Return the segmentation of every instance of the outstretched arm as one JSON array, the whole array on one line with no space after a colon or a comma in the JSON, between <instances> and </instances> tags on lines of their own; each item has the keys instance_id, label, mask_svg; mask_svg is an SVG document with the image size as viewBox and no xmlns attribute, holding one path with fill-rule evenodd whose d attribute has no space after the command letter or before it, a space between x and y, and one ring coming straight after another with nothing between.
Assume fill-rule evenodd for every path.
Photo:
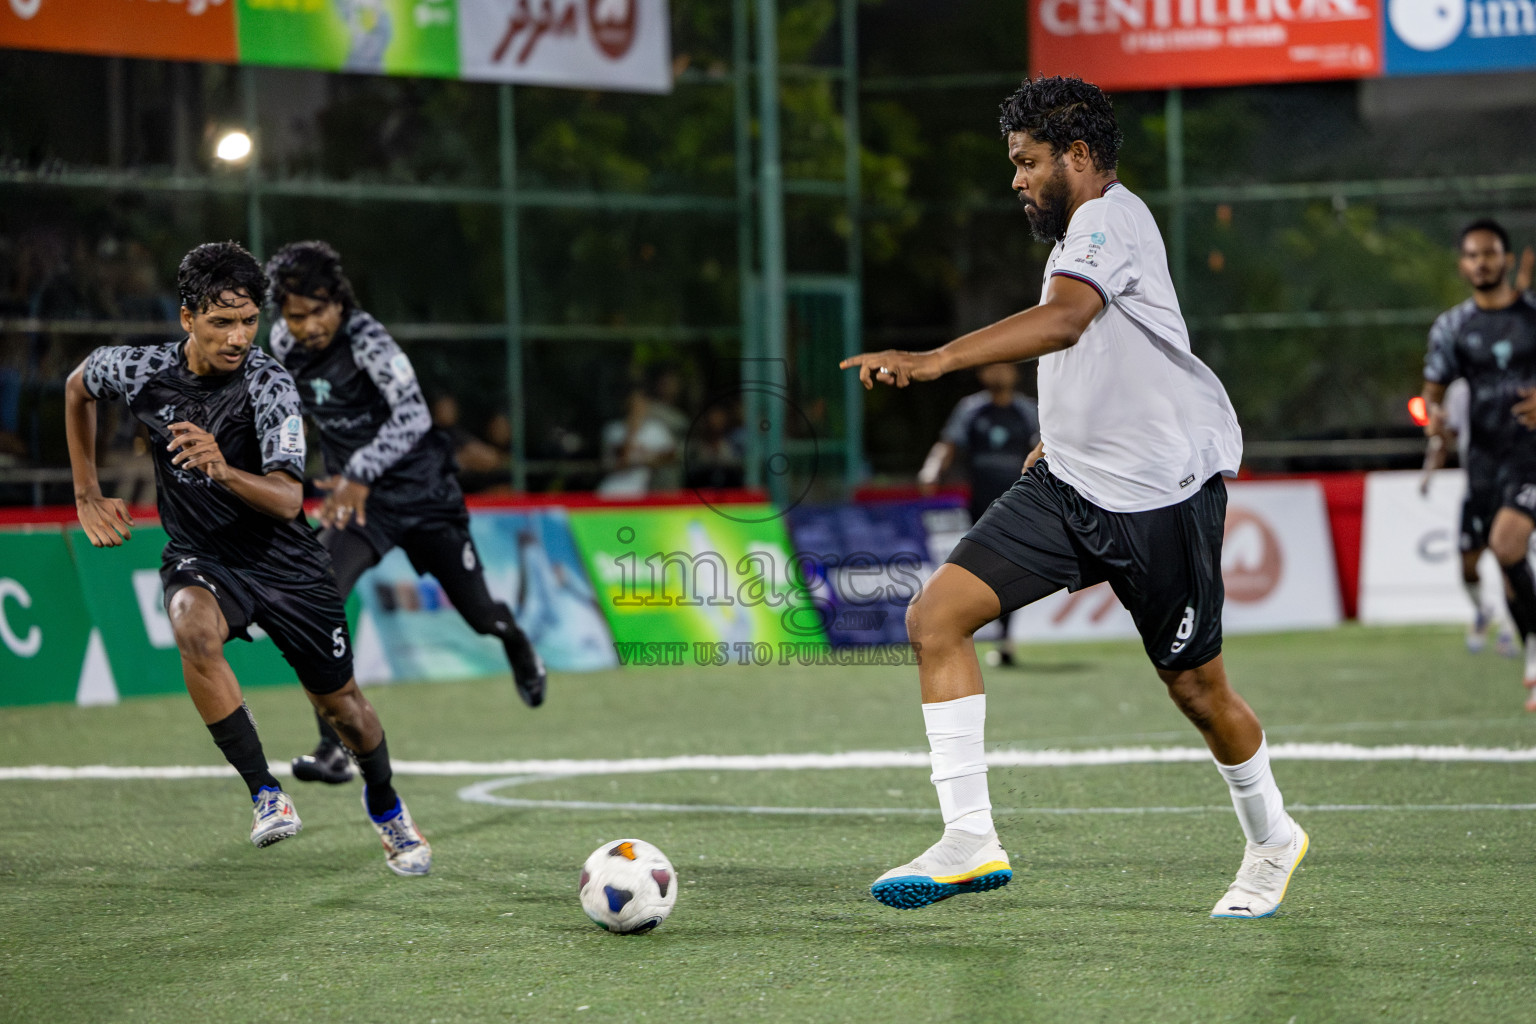
<instances>
[{"instance_id":1,"label":"outstretched arm","mask_svg":"<svg viewBox=\"0 0 1536 1024\"><path fill-rule=\"evenodd\" d=\"M876 382L904 387L913 382L933 380L949 372L993 363L1026 361L1074 346L1105 304L1096 287L1076 278L1057 275L1051 277L1042 303L927 352L886 351L856 355L839 363L842 369L859 368L860 379L868 389Z\"/></svg>"},{"instance_id":2,"label":"outstretched arm","mask_svg":"<svg viewBox=\"0 0 1536 1024\"><path fill-rule=\"evenodd\" d=\"M68 377L65 390L65 425L77 507L77 516L92 545L97 547L118 546L131 537L132 516L123 500L105 498L101 493L95 459L96 417L96 401L84 384L85 363L81 363Z\"/></svg>"}]
</instances>

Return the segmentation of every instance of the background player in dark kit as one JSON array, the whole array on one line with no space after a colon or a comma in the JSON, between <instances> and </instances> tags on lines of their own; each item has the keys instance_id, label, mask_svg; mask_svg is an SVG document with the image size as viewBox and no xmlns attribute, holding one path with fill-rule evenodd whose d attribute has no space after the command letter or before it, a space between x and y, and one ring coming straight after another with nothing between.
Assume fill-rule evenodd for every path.
<instances>
[{"instance_id":1,"label":"background player in dark kit","mask_svg":"<svg viewBox=\"0 0 1536 1024\"><path fill-rule=\"evenodd\" d=\"M364 805L385 846L387 865L398 874L422 875L430 869L431 851L391 784L389 755L379 718L353 679L350 637L330 562L302 515L302 484L305 450L299 404L291 377L253 344L266 284L260 264L235 242L200 245L181 260L178 279L184 340L151 346L99 347L70 375L66 389L66 423L80 522L94 546L118 546L131 537L131 521L123 501L102 497L95 466L96 401L121 398L151 433L161 520L169 536L160 573L187 689L217 745L245 780L256 807L251 839L259 848L296 834L302 826L291 802L269 771L254 722L222 649L231 636L249 640L248 626L257 624L269 634L298 676L313 704L357 758L365 779Z\"/></svg>"},{"instance_id":2,"label":"background player in dark kit","mask_svg":"<svg viewBox=\"0 0 1536 1024\"><path fill-rule=\"evenodd\" d=\"M432 573L464 620L478 633L502 640L520 697L532 708L543 703L547 679L542 661L507 606L491 597L469 529L469 519L450 446L432 427L431 417L410 361L381 324L358 306L338 253L322 241L306 241L284 246L267 264L272 301L280 316L269 339L273 354L294 376L304 410L318 430L328 477L317 485L329 493L321 512L321 542L332 557L342 597L349 595L360 576L393 548L402 547L418 573ZM351 769L324 717L317 716L322 740L314 752L293 760L294 776L305 781L346 782Z\"/></svg>"},{"instance_id":3,"label":"background player in dark kit","mask_svg":"<svg viewBox=\"0 0 1536 1024\"><path fill-rule=\"evenodd\" d=\"M959 454L970 489L969 510L972 524L979 520L991 503L1007 491L1022 476L1024 462L1039 440L1039 420L1036 402L1017 391L1019 368L1010 362L978 367L976 374L984 389L959 401L918 473L918 483L925 493L931 493ZM1013 665L1013 653L1008 631L1012 611L1006 609L999 618L1003 635L995 653L997 664Z\"/></svg>"},{"instance_id":4,"label":"background player in dark kit","mask_svg":"<svg viewBox=\"0 0 1536 1024\"><path fill-rule=\"evenodd\" d=\"M1473 289L1473 296L1440 316L1432 329L1425 361L1423 395L1429 410L1428 433L1444 431L1446 385L1465 377L1471 389L1469 420L1468 495L1463 514L1464 530L1474 516L1486 524L1486 543L1502 567L1510 613L1525 650L1524 685L1532 691L1525 707L1536 712L1536 585L1528 559L1529 540L1536 525L1536 377L1536 298L1513 287L1508 279L1514 263L1507 232L1496 222L1482 219L1467 226L1461 234L1459 269ZM1478 534L1463 539L1463 547L1475 546L1484 539Z\"/></svg>"}]
</instances>

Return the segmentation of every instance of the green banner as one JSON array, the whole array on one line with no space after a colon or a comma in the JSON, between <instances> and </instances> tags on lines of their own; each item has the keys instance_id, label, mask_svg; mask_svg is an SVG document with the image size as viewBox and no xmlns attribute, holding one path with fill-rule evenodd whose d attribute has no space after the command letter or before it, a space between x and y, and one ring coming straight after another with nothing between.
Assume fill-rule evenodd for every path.
<instances>
[{"instance_id":1,"label":"green banner","mask_svg":"<svg viewBox=\"0 0 1536 1024\"><path fill-rule=\"evenodd\" d=\"M603 511L571 510L570 526L611 630L620 664L766 664L802 656L806 649L826 646L822 614L807 594L783 524L767 506L731 506L732 519L707 508L652 508Z\"/></svg>"},{"instance_id":2,"label":"green banner","mask_svg":"<svg viewBox=\"0 0 1536 1024\"><path fill-rule=\"evenodd\" d=\"M180 658L164 603L159 574L162 550L168 538L162 527L135 527L130 542L115 548L95 548L80 530L71 530L68 536L86 606L103 639L118 693L124 696L181 692L184 688ZM253 630L254 642L231 640L224 648L227 659L242 687L296 683L296 677L269 638Z\"/></svg>"},{"instance_id":3,"label":"green banner","mask_svg":"<svg viewBox=\"0 0 1536 1024\"><path fill-rule=\"evenodd\" d=\"M0 706L75 701L79 690L92 627L67 545L56 527L41 532L0 532Z\"/></svg>"},{"instance_id":4,"label":"green banner","mask_svg":"<svg viewBox=\"0 0 1536 1024\"><path fill-rule=\"evenodd\" d=\"M459 72L457 6L454 0L238 0L236 18L241 62L342 71L457 77Z\"/></svg>"}]
</instances>

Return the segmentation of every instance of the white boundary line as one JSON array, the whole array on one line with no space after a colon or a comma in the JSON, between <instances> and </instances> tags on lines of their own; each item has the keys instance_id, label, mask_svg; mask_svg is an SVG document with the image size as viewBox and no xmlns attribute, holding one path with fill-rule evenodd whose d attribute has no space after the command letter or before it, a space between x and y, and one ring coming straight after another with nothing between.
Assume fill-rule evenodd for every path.
<instances>
[{"instance_id":1,"label":"white boundary line","mask_svg":"<svg viewBox=\"0 0 1536 1024\"><path fill-rule=\"evenodd\" d=\"M903 768L929 768L929 754L919 751L855 751L851 752L750 755L688 755L668 757L616 759L559 759L488 761L394 761L394 769L399 775L454 777L533 775L555 777L694 771L774 771ZM1500 748L1403 744L1371 747L1340 743L1281 743L1270 746L1271 759L1340 762L1406 761L1480 763L1536 763L1536 748ZM1075 767L1208 762L1212 755L1203 748L1184 747L1156 748L1143 746L1076 750L992 750L986 755L990 767ZM227 777L234 770L226 765L186 766L30 766L0 767L0 781L137 780L165 780ZM274 765L274 774L289 774L287 766Z\"/></svg>"}]
</instances>

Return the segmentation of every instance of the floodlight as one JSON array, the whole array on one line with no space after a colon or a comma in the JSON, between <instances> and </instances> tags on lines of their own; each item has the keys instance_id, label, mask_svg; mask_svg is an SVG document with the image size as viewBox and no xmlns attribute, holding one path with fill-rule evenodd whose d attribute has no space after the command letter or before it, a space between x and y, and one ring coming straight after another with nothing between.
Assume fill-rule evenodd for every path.
<instances>
[{"instance_id":1,"label":"floodlight","mask_svg":"<svg viewBox=\"0 0 1536 1024\"><path fill-rule=\"evenodd\" d=\"M250 155L253 146L251 138L246 132L239 130L232 130L221 136L216 145L215 154L219 160L232 163L242 161Z\"/></svg>"}]
</instances>

